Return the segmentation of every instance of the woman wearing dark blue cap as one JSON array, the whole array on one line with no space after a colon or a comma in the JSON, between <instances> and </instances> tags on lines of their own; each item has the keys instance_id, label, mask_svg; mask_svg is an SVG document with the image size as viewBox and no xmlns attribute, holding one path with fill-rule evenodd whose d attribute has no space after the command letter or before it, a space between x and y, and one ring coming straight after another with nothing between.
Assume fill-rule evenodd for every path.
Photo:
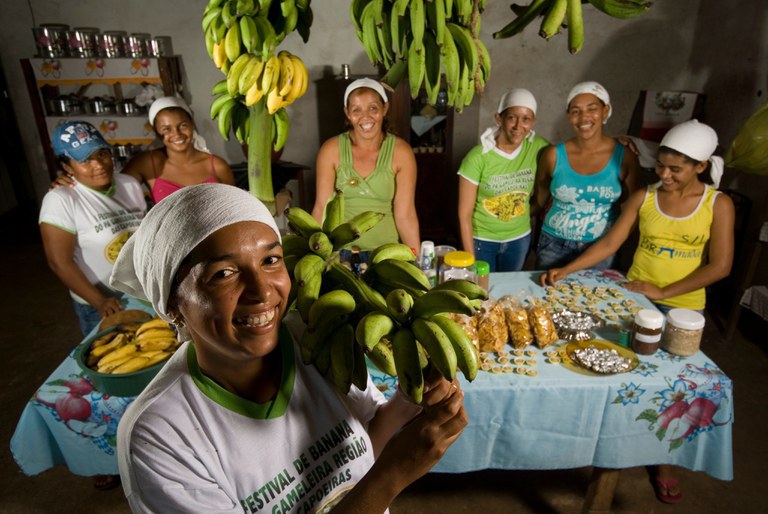
<instances>
[{"instance_id":1,"label":"woman wearing dark blue cap","mask_svg":"<svg viewBox=\"0 0 768 514\"><path fill-rule=\"evenodd\" d=\"M113 162L109 145L93 125L82 121L69 121L57 127L52 138L52 145L62 167L76 182L74 187L57 188L48 192L43 199L39 222L45 253L49 266L70 291L83 335L87 335L105 317L122 309L121 293L109 287L109 277L118 254L123 245L139 225L147 210L146 202L140 184L131 176L113 173Z\"/></svg>"}]
</instances>

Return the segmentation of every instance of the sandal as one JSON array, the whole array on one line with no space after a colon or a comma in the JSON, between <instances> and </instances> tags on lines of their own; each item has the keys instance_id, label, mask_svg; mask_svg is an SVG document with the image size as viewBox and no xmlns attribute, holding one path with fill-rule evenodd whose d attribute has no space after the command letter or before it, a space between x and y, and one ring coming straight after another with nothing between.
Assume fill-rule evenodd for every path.
<instances>
[{"instance_id":1,"label":"sandal","mask_svg":"<svg viewBox=\"0 0 768 514\"><path fill-rule=\"evenodd\" d=\"M677 478L672 478L666 481L660 478L656 477L654 483L654 488L656 496L660 501L669 504L675 504L680 502L683 497L683 493L679 491L673 494L670 493L670 489L676 489L679 483Z\"/></svg>"},{"instance_id":2,"label":"sandal","mask_svg":"<svg viewBox=\"0 0 768 514\"><path fill-rule=\"evenodd\" d=\"M93 483L95 488L102 491L110 490L119 486L121 484L119 475L94 475L93 478Z\"/></svg>"}]
</instances>

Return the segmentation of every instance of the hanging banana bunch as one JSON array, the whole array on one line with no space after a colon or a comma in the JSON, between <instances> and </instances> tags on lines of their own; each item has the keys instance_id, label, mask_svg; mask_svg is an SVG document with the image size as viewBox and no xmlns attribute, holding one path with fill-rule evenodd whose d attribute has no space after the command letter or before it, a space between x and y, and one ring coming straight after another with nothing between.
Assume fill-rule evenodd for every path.
<instances>
[{"instance_id":1,"label":"hanging banana bunch","mask_svg":"<svg viewBox=\"0 0 768 514\"><path fill-rule=\"evenodd\" d=\"M548 40L560 32L563 26L568 29L568 46L570 53L575 54L584 46L584 27L582 5L587 2L602 12L610 16L622 19L630 19L646 13L650 9L652 2L645 0L532 0L528 7L512 3L511 8L516 18L500 30L493 34L494 39L509 38L523 31L528 24L538 17L542 17L539 33L541 37Z\"/></svg>"},{"instance_id":2,"label":"hanging banana bunch","mask_svg":"<svg viewBox=\"0 0 768 514\"><path fill-rule=\"evenodd\" d=\"M491 67L490 54L479 36L480 26L480 15L485 7L485 0L351 0L350 13L358 36L372 64L382 64L388 71L381 80L394 88L407 76L411 96L415 99L423 85L430 103L436 103L441 81L441 74L445 75L448 105L460 111L472 102L475 93L481 93L490 75Z\"/></svg>"}]
</instances>

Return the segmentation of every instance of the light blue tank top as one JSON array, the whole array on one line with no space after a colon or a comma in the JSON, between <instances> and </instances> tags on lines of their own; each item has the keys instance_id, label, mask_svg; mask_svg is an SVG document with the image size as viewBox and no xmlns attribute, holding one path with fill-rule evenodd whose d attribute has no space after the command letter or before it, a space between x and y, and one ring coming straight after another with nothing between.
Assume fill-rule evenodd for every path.
<instances>
[{"instance_id":1,"label":"light blue tank top","mask_svg":"<svg viewBox=\"0 0 768 514\"><path fill-rule=\"evenodd\" d=\"M558 238L583 242L591 242L598 239L607 231L618 216L618 201L622 193L622 186L620 176L625 146L617 143L606 167L598 173L590 175L582 175L572 169L568 160L564 143L559 143L556 148L556 162L550 187L553 203L545 218L542 230Z\"/></svg>"}]
</instances>

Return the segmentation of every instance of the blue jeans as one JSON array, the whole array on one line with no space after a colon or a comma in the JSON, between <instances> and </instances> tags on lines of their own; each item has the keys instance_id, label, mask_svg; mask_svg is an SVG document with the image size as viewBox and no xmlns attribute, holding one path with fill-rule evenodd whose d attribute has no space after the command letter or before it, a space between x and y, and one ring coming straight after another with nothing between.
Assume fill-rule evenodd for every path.
<instances>
[{"instance_id":1,"label":"blue jeans","mask_svg":"<svg viewBox=\"0 0 768 514\"><path fill-rule=\"evenodd\" d=\"M530 233L523 237L512 241L504 242L497 242L474 239L474 253L476 261L484 261L489 264L490 272L510 272L522 270L530 247L531 237Z\"/></svg>"},{"instance_id":2,"label":"blue jeans","mask_svg":"<svg viewBox=\"0 0 768 514\"><path fill-rule=\"evenodd\" d=\"M84 336L89 335L93 328L99 325L101 318L97 309L88 304L83 304L73 300L74 307L76 315L78 316L80 328Z\"/></svg>"},{"instance_id":3,"label":"blue jeans","mask_svg":"<svg viewBox=\"0 0 768 514\"><path fill-rule=\"evenodd\" d=\"M542 231L539 238L537 251L536 270L545 270L562 267L577 258L589 248L594 242L583 242L572 240L562 239ZM603 261L593 266L593 268L600 269L605 269L612 268L615 258L614 254Z\"/></svg>"}]
</instances>

